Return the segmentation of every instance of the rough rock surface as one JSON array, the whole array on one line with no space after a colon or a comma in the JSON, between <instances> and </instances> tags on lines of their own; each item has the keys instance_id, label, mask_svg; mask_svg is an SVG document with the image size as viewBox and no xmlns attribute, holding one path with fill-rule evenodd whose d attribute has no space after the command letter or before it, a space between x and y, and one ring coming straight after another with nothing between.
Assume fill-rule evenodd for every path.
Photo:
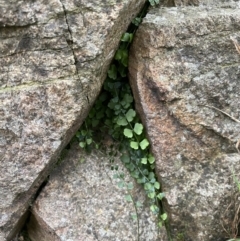
<instances>
[{"instance_id":1,"label":"rough rock surface","mask_svg":"<svg viewBox=\"0 0 240 241\"><path fill-rule=\"evenodd\" d=\"M104 1L84 0L40 0L36 1L28 0L21 1L11 0L9 1L0 1L0 236L10 240L19 228L21 223L20 219L28 207L31 198L47 175L51 166L62 148L71 138L81 124L88 110L101 89L110 62L116 50L121 34L125 31L133 17L139 12L145 1L141 0L108 0Z\"/></svg>"},{"instance_id":2,"label":"rough rock surface","mask_svg":"<svg viewBox=\"0 0 240 241\"><path fill-rule=\"evenodd\" d=\"M227 7L236 5L236 1L234 0L197 0L162 0L164 1L160 1L161 6L170 7L174 7L191 6L210 6L208 7L214 6L214 7L218 6L223 7ZM239 3L238 4L239 6Z\"/></svg>"},{"instance_id":3,"label":"rough rock surface","mask_svg":"<svg viewBox=\"0 0 240 241\"><path fill-rule=\"evenodd\" d=\"M221 241L228 237L233 237L232 222L235 215L233 205L236 187L231 174L240 172L240 156L235 145L240 141L240 64L240 58L230 37L240 36L240 15L239 2L235 2L235 8L215 8L193 7L152 9L147 15L135 36L129 59L130 80L132 85L137 107L145 124L157 162L157 172L162 184L162 189L166 194L164 206L169 215L170 230L174 240L197 241ZM232 118L219 111L227 112Z\"/></svg>"},{"instance_id":4,"label":"rough rock surface","mask_svg":"<svg viewBox=\"0 0 240 241\"><path fill-rule=\"evenodd\" d=\"M131 241L138 240L138 230L137 221L133 220L131 216L136 214L133 203L125 200L124 196L128 195L127 188L120 188L121 184L121 179L115 179L114 175L124 174L124 183L128 185L133 182L134 186L133 189L129 190L135 202L140 201L143 206L138 208L139 228L139 241L158 241L158 230L155 216L151 212L149 206L144 190L132 181L127 171L117 158L113 164L110 163L108 155L100 151L96 151L88 155L82 150L78 146L74 145L68 153L62 164L54 170L50 177L49 182L44 188L34 204L28 230L29 235L32 241L51 241L55 240L90 241L94 240L119 241ZM118 171L111 170L111 165L118 166Z\"/></svg>"}]
</instances>

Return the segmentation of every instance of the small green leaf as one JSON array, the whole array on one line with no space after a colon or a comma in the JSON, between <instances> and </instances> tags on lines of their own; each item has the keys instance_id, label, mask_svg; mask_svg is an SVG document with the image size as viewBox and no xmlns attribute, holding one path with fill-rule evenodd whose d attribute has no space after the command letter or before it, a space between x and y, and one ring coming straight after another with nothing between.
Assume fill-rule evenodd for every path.
<instances>
[{"instance_id":1,"label":"small green leaf","mask_svg":"<svg viewBox=\"0 0 240 241\"><path fill-rule=\"evenodd\" d=\"M148 192L148 196L150 199L154 199L156 197L156 193L154 192L150 192L149 194Z\"/></svg>"},{"instance_id":2,"label":"small green leaf","mask_svg":"<svg viewBox=\"0 0 240 241\"><path fill-rule=\"evenodd\" d=\"M129 109L125 116L126 116L126 117L128 121L128 122L132 122L132 121L136 115L136 113L133 109Z\"/></svg>"},{"instance_id":3,"label":"small green leaf","mask_svg":"<svg viewBox=\"0 0 240 241\"><path fill-rule=\"evenodd\" d=\"M129 155L125 154L123 154L120 158L122 162L126 164L130 162L130 158Z\"/></svg>"},{"instance_id":4,"label":"small green leaf","mask_svg":"<svg viewBox=\"0 0 240 241\"><path fill-rule=\"evenodd\" d=\"M84 163L85 161L86 160L82 157L82 159L81 157L79 161L81 162L79 163Z\"/></svg>"},{"instance_id":5,"label":"small green leaf","mask_svg":"<svg viewBox=\"0 0 240 241\"><path fill-rule=\"evenodd\" d=\"M163 226L163 222L161 220L159 223L158 221L158 226L161 228Z\"/></svg>"},{"instance_id":6,"label":"small green leaf","mask_svg":"<svg viewBox=\"0 0 240 241\"><path fill-rule=\"evenodd\" d=\"M107 108L105 112L108 118L111 118L113 114L112 110L109 108Z\"/></svg>"},{"instance_id":7,"label":"small green leaf","mask_svg":"<svg viewBox=\"0 0 240 241\"><path fill-rule=\"evenodd\" d=\"M150 172L146 169L145 168L142 172L143 175L147 176L149 173Z\"/></svg>"},{"instance_id":8,"label":"small green leaf","mask_svg":"<svg viewBox=\"0 0 240 241\"><path fill-rule=\"evenodd\" d=\"M147 158L142 158L141 161L142 164L147 164Z\"/></svg>"},{"instance_id":9,"label":"small green leaf","mask_svg":"<svg viewBox=\"0 0 240 241\"><path fill-rule=\"evenodd\" d=\"M167 214L165 213L164 212L161 216L161 218L163 221L167 220Z\"/></svg>"},{"instance_id":10,"label":"small green leaf","mask_svg":"<svg viewBox=\"0 0 240 241\"><path fill-rule=\"evenodd\" d=\"M153 184L157 181L155 180L157 179L153 178L149 181Z\"/></svg>"},{"instance_id":11,"label":"small green leaf","mask_svg":"<svg viewBox=\"0 0 240 241\"><path fill-rule=\"evenodd\" d=\"M133 189L133 183L129 183L127 186L128 191L129 190Z\"/></svg>"},{"instance_id":12,"label":"small green leaf","mask_svg":"<svg viewBox=\"0 0 240 241\"><path fill-rule=\"evenodd\" d=\"M134 204L136 204L136 208L137 206L138 208L143 206L144 205L140 202L138 201Z\"/></svg>"},{"instance_id":13,"label":"small green leaf","mask_svg":"<svg viewBox=\"0 0 240 241\"><path fill-rule=\"evenodd\" d=\"M142 150L145 150L149 145L149 143L147 139L143 139L140 143L140 146Z\"/></svg>"},{"instance_id":14,"label":"small green leaf","mask_svg":"<svg viewBox=\"0 0 240 241\"><path fill-rule=\"evenodd\" d=\"M119 104L117 104L114 106L114 110L120 110L121 109L121 105Z\"/></svg>"},{"instance_id":15,"label":"small green leaf","mask_svg":"<svg viewBox=\"0 0 240 241\"><path fill-rule=\"evenodd\" d=\"M154 186L156 189L160 189L160 185L159 182L155 182L154 185Z\"/></svg>"},{"instance_id":16,"label":"small green leaf","mask_svg":"<svg viewBox=\"0 0 240 241\"><path fill-rule=\"evenodd\" d=\"M152 188L152 187L151 183L145 183L144 185L144 189L147 190L151 190Z\"/></svg>"},{"instance_id":17,"label":"small green leaf","mask_svg":"<svg viewBox=\"0 0 240 241\"><path fill-rule=\"evenodd\" d=\"M139 146L138 142L131 141L130 143L130 147L133 149L137 150L139 147Z\"/></svg>"},{"instance_id":18,"label":"small green leaf","mask_svg":"<svg viewBox=\"0 0 240 241\"><path fill-rule=\"evenodd\" d=\"M86 142L80 142L79 145L81 148L85 148L86 146Z\"/></svg>"},{"instance_id":19,"label":"small green leaf","mask_svg":"<svg viewBox=\"0 0 240 241\"><path fill-rule=\"evenodd\" d=\"M133 33L130 33L129 38L129 43L131 43L133 39Z\"/></svg>"},{"instance_id":20,"label":"small green leaf","mask_svg":"<svg viewBox=\"0 0 240 241\"><path fill-rule=\"evenodd\" d=\"M154 213L155 213L155 214L159 212L159 208L155 205L154 204L150 206L150 210Z\"/></svg>"},{"instance_id":21,"label":"small green leaf","mask_svg":"<svg viewBox=\"0 0 240 241\"><path fill-rule=\"evenodd\" d=\"M120 101L120 103L123 107L127 105L125 104L127 104L125 100L124 99Z\"/></svg>"},{"instance_id":22,"label":"small green leaf","mask_svg":"<svg viewBox=\"0 0 240 241\"><path fill-rule=\"evenodd\" d=\"M155 158L151 155L149 155L148 160L150 164L153 164L155 162Z\"/></svg>"},{"instance_id":23,"label":"small green leaf","mask_svg":"<svg viewBox=\"0 0 240 241\"><path fill-rule=\"evenodd\" d=\"M128 123L125 117L121 116L119 116L117 122L118 125L122 126L126 126Z\"/></svg>"},{"instance_id":24,"label":"small green leaf","mask_svg":"<svg viewBox=\"0 0 240 241\"><path fill-rule=\"evenodd\" d=\"M155 6L155 5L159 4L159 0L149 0L149 1L151 5L151 6Z\"/></svg>"},{"instance_id":25,"label":"small green leaf","mask_svg":"<svg viewBox=\"0 0 240 241\"><path fill-rule=\"evenodd\" d=\"M95 113L100 109L104 106L102 106L102 101L101 101L98 99L95 104L94 108L93 109ZM96 109L96 110L95 111L95 109Z\"/></svg>"},{"instance_id":26,"label":"small green leaf","mask_svg":"<svg viewBox=\"0 0 240 241\"><path fill-rule=\"evenodd\" d=\"M99 120L103 118L104 116L104 110L101 111L100 111L96 114L96 118Z\"/></svg>"},{"instance_id":27,"label":"small green leaf","mask_svg":"<svg viewBox=\"0 0 240 241\"><path fill-rule=\"evenodd\" d=\"M154 178L155 178L155 174L152 172L150 172L148 176L148 177L150 180Z\"/></svg>"},{"instance_id":28,"label":"small green leaf","mask_svg":"<svg viewBox=\"0 0 240 241\"><path fill-rule=\"evenodd\" d=\"M121 77L126 77L127 75L127 68L121 64L119 64L118 69L119 74L120 72Z\"/></svg>"},{"instance_id":29,"label":"small green leaf","mask_svg":"<svg viewBox=\"0 0 240 241\"><path fill-rule=\"evenodd\" d=\"M95 116L96 112L95 107L94 109L95 105L90 111L88 115L88 118L92 118L91 119Z\"/></svg>"},{"instance_id":30,"label":"small green leaf","mask_svg":"<svg viewBox=\"0 0 240 241\"><path fill-rule=\"evenodd\" d=\"M119 188L123 188L125 185L126 184L122 181L119 181L117 185L118 185Z\"/></svg>"},{"instance_id":31,"label":"small green leaf","mask_svg":"<svg viewBox=\"0 0 240 241\"><path fill-rule=\"evenodd\" d=\"M142 134L143 129L143 125L139 123L136 123L134 127L134 132L138 135Z\"/></svg>"},{"instance_id":32,"label":"small green leaf","mask_svg":"<svg viewBox=\"0 0 240 241\"><path fill-rule=\"evenodd\" d=\"M136 179L138 178L140 173L138 172L140 171L136 170L135 171L131 173L131 176Z\"/></svg>"},{"instance_id":33,"label":"small green leaf","mask_svg":"<svg viewBox=\"0 0 240 241\"><path fill-rule=\"evenodd\" d=\"M118 179L119 178L119 174L114 173L116 174L113 175L113 179Z\"/></svg>"},{"instance_id":34,"label":"small green leaf","mask_svg":"<svg viewBox=\"0 0 240 241\"><path fill-rule=\"evenodd\" d=\"M131 195L127 194L129 195L125 195L125 200L129 202L132 202L133 201Z\"/></svg>"},{"instance_id":35,"label":"small green leaf","mask_svg":"<svg viewBox=\"0 0 240 241\"><path fill-rule=\"evenodd\" d=\"M155 5L155 1L153 0L149 0L149 1L152 7L153 6Z\"/></svg>"},{"instance_id":36,"label":"small green leaf","mask_svg":"<svg viewBox=\"0 0 240 241\"><path fill-rule=\"evenodd\" d=\"M141 24L142 18L137 17L133 19L132 22L135 26L139 26L140 22Z\"/></svg>"},{"instance_id":37,"label":"small green leaf","mask_svg":"<svg viewBox=\"0 0 240 241\"><path fill-rule=\"evenodd\" d=\"M140 179L141 178L137 179L138 184L139 183L145 184L147 180L146 181L146 177L143 177Z\"/></svg>"},{"instance_id":38,"label":"small green leaf","mask_svg":"<svg viewBox=\"0 0 240 241\"><path fill-rule=\"evenodd\" d=\"M133 101L133 96L129 94L125 94L123 98L125 102L126 101L128 103L132 103Z\"/></svg>"},{"instance_id":39,"label":"small green leaf","mask_svg":"<svg viewBox=\"0 0 240 241\"><path fill-rule=\"evenodd\" d=\"M128 138L132 138L133 137L133 133L131 129L125 128L124 131L124 135Z\"/></svg>"},{"instance_id":40,"label":"small green leaf","mask_svg":"<svg viewBox=\"0 0 240 241\"><path fill-rule=\"evenodd\" d=\"M87 146L88 144L89 146L92 142L92 138L90 138L86 139Z\"/></svg>"},{"instance_id":41,"label":"small green leaf","mask_svg":"<svg viewBox=\"0 0 240 241\"><path fill-rule=\"evenodd\" d=\"M99 120L95 119L93 120L92 121L92 127L96 127L99 123Z\"/></svg>"},{"instance_id":42,"label":"small green leaf","mask_svg":"<svg viewBox=\"0 0 240 241\"><path fill-rule=\"evenodd\" d=\"M151 164L150 167L153 171L155 169L155 165L153 164Z\"/></svg>"},{"instance_id":43,"label":"small green leaf","mask_svg":"<svg viewBox=\"0 0 240 241\"><path fill-rule=\"evenodd\" d=\"M123 34L121 40L123 42L131 42L131 38L133 38L131 36L132 34L126 32L126 33Z\"/></svg>"},{"instance_id":44,"label":"small green leaf","mask_svg":"<svg viewBox=\"0 0 240 241\"><path fill-rule=\"evenodd\" d=\"M117 60L121 60L122 56L122 50L120 49L118 49L116 53L114 58Z\"/></svg>"},{"instance_id":45,"label":"small green leaf","mask_svg":"<svg viewBox=\"0 0 240 241\"><path fill-rule=\"evenodd\" d=\"M119 102L119 98L117 97L115 97L110 100L114 102L114 103L118 103Z\"/></svg>"},{"instance_id":46,"label":"small green leaf","mask_svg":"<svg viewBox=\"0 0 240 241\"><path fill-rule=\"evenodd\" d=\"M143 181L139 178L138 180L137 178L137 183L141 184L142 182Z\"/></svg>"},{"instance_id":47,"label":"small green leaf","mask_svg":"<svg viewBox=\"0 0 240 241\"><path fill-rule=\"evenodd\" d=\"M132 173L135 169L135 167L133 163L130 163L128 167L128 168Z\"/></svg>"},{"instance_id":48,"label":"small green leaf","mask_svg":"<svg viewBox=\"0 0 240 241\"><path fill-rule=\"evenodd\" d=\"M113 101L111 101L108 103L108 107L112 110L114 110L115 104Z\"/></svg>"},{"instance_id":49,"label":"small green leaf","mask_svg":"<svg viewBox=\"0 0 240 241\"><path fill-rule=\"evenodd\" d=\"M112 64L109 69L108 72L108 77L114 80L118 79L117 78L117 67L113 64Z\"/></svg>"},{"instance_id":50,"label":"small green leaf","mask_svg":"<svg viewBox=\"0 0 240 241\"><path fill-rule=\"evenodd\" d=\"M142 180L142 183L146 183L147 181L147 179L144 175L141 180Z\"/></svg>"},{"instance_id":51,"label":"small green leaf","mask_svg":"<svg viewBox=\"0 0 240 241\"><path fill-rule=\"evenodd\" d=\"M158 199L161 200L165 197L165 194L163 193L159 193L157 196Z\"/></svg>"},{"instance_id":52,"label":"small green leaf","mask_svg":"<svg viewBox=\"0 0 240 241\"><path fill-rule=\"evenodd\" d=\"M122 65L126 67L128 66L128 50L124 50L122 53L121 60Z\"/></svg>"},{"instance_id":53,"label":"small green leaf","mask_svg":"<svg viewBox=\"0 0 240 241\"><path fill-rule=\"evenodd\" d=\"M86 136L87 135L87 131L85 130L81 130L81 134L82 136Z\"/></svg>"},{"instance_id":54,"label":"small green leaf","mask_svg":"<svg viewBox=\"0 0 240 241\"><path fill-rule=\"evenodd\" d=\"M132 213L131 216L134 221L138 220L137 219L137 215L134 213Z\"/></svg>"},{"instance_id":55,"label":"small green leaf","mask_svg":"<svg viewBox=\"0 0 240 241\"><path fill-rule=\"evenodd\" d=\"M119 178L124 179L124 173L120 173Z\"/></svg>"}]
</instances>

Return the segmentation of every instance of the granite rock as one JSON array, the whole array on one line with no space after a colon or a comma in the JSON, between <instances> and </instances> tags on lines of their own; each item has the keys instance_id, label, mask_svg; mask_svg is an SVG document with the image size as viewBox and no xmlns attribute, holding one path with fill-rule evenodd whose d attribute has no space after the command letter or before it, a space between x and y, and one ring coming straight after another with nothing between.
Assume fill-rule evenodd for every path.
<instances>
[{"instance_id":1,"label":"granite rock","mask_svg":"<svg viewBox=\"0 0 240 241\"><path fill-rule=\"evenodd\" d=\"M201 6L216 7L216 6L224 8L231 6L231 7L238 6L239 8L240 4L238 1L232 0L217 0L219 1L213 0L164 0L160 2L160 6L167 7L174 7L193 6ZM197 11L196 9L195 11Z\"/></svg>"},{"instance_id":2,"label":"granite rock","mask_svg":"<svg viewBox=\"0 0 240 241\"><path fill-rule=\"evenodd\" d=\"M73 145L61 164L56 168L50 176L48 183L44 188L35 202L32 208L32 214L28 226L28 232L32 241L51 241L55 240L68 241L66 240L79 241L103 240L112 241L155 241L159 240L157 221L156 217L150 210L148 200L142 187L135 183L126 170L122 165L121 161L116 156L114 163L110 163L108 154L100 151L94 151L90 154L86 154L84 150L80 149L77 145ZM133 219L132 215L136 216L136 211L132 201L128 202L124 197L130 193L135 203L140 202L142 207L137 207L137 212L138 220ZM112 170L111 166L118 167L118 170ZM120 175L123 176L123 180L115 177ZM126 186L133 185L127 192Z\"/></svg>"},{"instance_id":3,"label":"granite rock","mask_svg":"<svg viewBox=\"0 0 240 241\"><path fill-rule=\"evenodd\" d=\"M240 137L240 83L240 70L239 66L240 56L236 50L231 38L236 39L240 36L240 14L239 1L235 1L235 8L205 7L157 8L150 11L137 32L131 49L129 63L130 79L136 102L136 106L145 124L156 160L156 171L162 186L162 190L166 195L163 205L169 216L169 227L174 241L181 239L187 241L219 241L234 236L234 230L231 230L234 215L238 213L234 208L234 203L238 202L236 186L233 180L233 173L239 173L240 167L239 143Z\"/></svg>"},{"instance_id":4,"label":"granite rock","mask_svg":"<svg viewBox=\"0 0 240 241\"><path fill-rule=\"evenodd\" d=\"M21 219L26 211L34 194L48 174L59 153L72 137L83 121L100 90L106 76L107 70L116 50L122 34L127 28L132 19L141 9L145 0L109 0L103 1L81 0L40 0L36 1L28 0L11 0L7 1L0 1L0 236L7 240L11 240L24 222Z\"/></svg>"}]
</instances>

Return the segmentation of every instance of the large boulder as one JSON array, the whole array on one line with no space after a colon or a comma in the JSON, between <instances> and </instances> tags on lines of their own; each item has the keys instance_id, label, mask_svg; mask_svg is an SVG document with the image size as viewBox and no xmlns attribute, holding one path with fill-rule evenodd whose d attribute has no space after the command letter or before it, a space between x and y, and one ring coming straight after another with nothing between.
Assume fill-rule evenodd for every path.
<instances>
[{"instance_id":1,"label":"large boulder","mask_svg":"<svg viewBox=\"0 0 240 241\"><path fill-rule=\"evenodd\" d=\"M0 1L0 138L0 233L1 241L5 239L11 240L23 223L21 219L27 209L34 194L48 174L50 169L62 149L69 141L81 124L89 109L99 92L106 75L109 64L117 48L121 35L127 28L132 19L141 9L146 0L117 0L105 1L83 0L41 0L35 1L29 0L11 1Z\"/></svg>"},{"instance_id":2,"label":"large boulder","mask_svg":"<svg viewBox=\"0 0 240 241\"><path fill-rule=\"evenodd\" d=\"M239 85L240 71L239 67L240 57L231 38L236 42L240 29L240 13L239 2L235 2L235 8L202 7L164 8L150 10L137 32L131 49L129 63L130 79L136 101L136 106L145 124L156 159L156 171L161 181L163 191L167 195L163 205L169 216L169 229L174 240L197 241L218 241L235 236L236 229L238 212L234 208L234 203L237 199L236 186L232 177L240 172L240 156L239 152L240 128L240 83Z\"/></svg>"},{"instance_id":3,"label":"large boulder","mask_svg":"<svg viewBox=\"0 0 240 241\"><path fill-rule=\"evenodd\" d=\"M115 158L114 164L110 162L111 157L106 153L99 151L94 151L89 155L77 145L73 145L64 159L62 164L56 168L50 176L48 183L44 188L35 202L32 209L32 213L28 227L28 232L32 241L53 241L58 240L65 241L69 240L76 241L91 241L95 240L108 241L155 241L159 240L156 216L150 211L148 200L142 187L135 183L121 163L119 158ZM125 198L129 193L133 199L134 203ZM111 166L118 167L111 170ZM123 178L116 178L121 175Z\"/></svg>"}]
</instances>

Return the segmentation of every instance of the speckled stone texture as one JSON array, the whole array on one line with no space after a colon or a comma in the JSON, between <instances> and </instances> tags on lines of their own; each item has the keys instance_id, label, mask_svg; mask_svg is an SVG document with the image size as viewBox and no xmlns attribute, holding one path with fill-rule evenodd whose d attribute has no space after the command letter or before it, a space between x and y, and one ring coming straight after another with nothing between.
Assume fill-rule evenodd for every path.
<instances>
[{"instance_id":1,"label":"speckled stone texture","mask_svg":"<svg viewBox=\"0 0 240 241\"><path fill-rule=\"evenodd\" d=\"M22 224L20 220L29 205L31 198L48 174L51 167L62 149L69 141L81 124L93 102L98 94L104 81L109 64L115 52L122 34L127 28L132 19L141 9L145 0L107 0L103 1L87 0L40 0L36 1L28 0L14 0L4 1L0 0L0 234L1 240L11 240Z\"/></svg>"},{"instance_id":2,"label":"speckled stone texture","mask_svg":"<svg viewBox=\"0 0 240 241\"><path fill-rule=\"evenodd\" d=\"M145 191L129 176L128 172L122 165L117 157L112 165L109 160L109 156L99 151L95 151L88 155L75 144L70 150L60 166L56 168L51 175L48 183L44 188L34 204L28 228L28 232L32 241L53 241L57 240L65 241L69 240L74 241L93 241L98 240L105 241L158 241L160 236L163 236L164 229L159 236L156 217L151 213ZM117 174L124 174L124 183L127 185L133 182L134 186L133 189L129 190L134 200L142 203L142 207L138 207L139 229L139 240L137 222L132 219L131 215L136 214L134 206L132 202L127 202L124 197L128 194L125 188L117 187L121 180L113 178ZM118 171L111 170L111 166L118 166ZM84 160L84 162L79 161Z\"/></svg>"},{"instance_id":3,"label":"speckled stone texture","mask_svg":"<svg viewBox=\"0 0 240 241\"><path fill-rule=\"evenodd\" d=\"M170 231L174 240L195 241L221 241L234 236L231 229L235 211L233 207L236 193L236 187L232 177L233 171L238 174L240 170L240 155L235 145L240 139L240 58L230 37L240 37L240 15L239 2L235 2L235 8L197 7L167 8L153 9L149 12L136 34L130 53L129 67L131 83L136 101L136 106L145 124L156 159L157 167L157 173L162 184L162 189L166 194L164 206L169 215ZM219 109L231 115L235 120L213 107Z\"/></svg>"},{"instance_id":4,"label":"speckled stone texture","mask_svg":"<svg viewBox=\"0 0 240 241\"><path fill-rule=\"evenodd\" d=\"M235 0L198 0L162 0L161 2L160 0L160 5L166 7L174 7L191 6L205 6L212 7L210 6L217 7L215 6L227 7L231 6L235 7L238 0L235 1Z\"/></svg>"}]
</instances>

